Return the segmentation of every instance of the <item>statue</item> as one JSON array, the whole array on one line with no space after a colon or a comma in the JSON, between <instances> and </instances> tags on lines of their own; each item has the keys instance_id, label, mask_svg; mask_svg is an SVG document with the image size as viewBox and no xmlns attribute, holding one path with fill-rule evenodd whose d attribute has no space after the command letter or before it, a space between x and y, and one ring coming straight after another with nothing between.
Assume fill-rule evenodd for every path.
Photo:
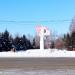
<instances>
[{"instance_id":1,"label":"statue","mask_svg":"<svg viewBox=\"0 0 75 75\"><path fill-rule=\"evenodd\" d=\"M50 33L48 28L44 26L36 26L37 35L41 36L40 37L40 50L44 50L44 36L49 35L50 35Z\"/></svg>"}]
</instances>

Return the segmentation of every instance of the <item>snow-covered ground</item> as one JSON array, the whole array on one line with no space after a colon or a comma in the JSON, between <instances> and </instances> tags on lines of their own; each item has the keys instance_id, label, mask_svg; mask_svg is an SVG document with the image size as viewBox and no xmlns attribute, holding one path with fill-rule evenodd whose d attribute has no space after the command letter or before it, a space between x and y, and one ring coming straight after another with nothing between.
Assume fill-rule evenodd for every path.
<instances>
[{"instance_id":1,"label":"snow-covered ground","mask_svg":"<svg viewBox=\"0 0 75 75\"><path fill-rule=\"evenodd\" d=\"M75 57L75 51L71 51L63 50L51 49L39 50L41 49L36 49L34 50L29 50L25 51L13 52L0 52L0 57Z\"/></svg>"}]
</instances>

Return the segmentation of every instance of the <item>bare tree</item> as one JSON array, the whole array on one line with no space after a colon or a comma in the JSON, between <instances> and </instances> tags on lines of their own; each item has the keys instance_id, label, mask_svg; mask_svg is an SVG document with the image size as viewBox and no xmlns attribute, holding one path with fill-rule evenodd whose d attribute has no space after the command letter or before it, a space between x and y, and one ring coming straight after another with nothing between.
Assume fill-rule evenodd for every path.
<instances>
[{"instance_id":1,"label":"bare tree","mask_svg":"<svg viewBox=\"0 0 75 75\"><path fill-rule=\"evenodd\" d=\"M33 40L33 48L35 49L39 49L40 47L40 37L39 36L35 36Z\"/></svg>"},{"instance_id":2,"label":"bare tree","mask_svg":"<svg viewBox=\"0 0 75 75\"><path fill-rule=\"evenodd\" d=\"M63 49L64 47L64 41L60 38L59 38L55 40L55 48L58 49Z\"/></svg>"},{"instance_id":3,"label":"bare tree","mask_svg":"<svg viewBox=\"0 0 75 75\"><path fill-rule=\"evenodd\" d=\"M73 32L75 32L75 16L72 20L70 27L70 31Z\"/></svg>"},{"instance_id":4,"label":"bare tree","mask_svg":"<svg viewBox=\"0 0 75 75\"><path fill-rule=\"evenodd\" d=\"M44 47L45 49L49 49L51 46L51 36L45 36L44 39Z\"/></svg>"}]
</instances>

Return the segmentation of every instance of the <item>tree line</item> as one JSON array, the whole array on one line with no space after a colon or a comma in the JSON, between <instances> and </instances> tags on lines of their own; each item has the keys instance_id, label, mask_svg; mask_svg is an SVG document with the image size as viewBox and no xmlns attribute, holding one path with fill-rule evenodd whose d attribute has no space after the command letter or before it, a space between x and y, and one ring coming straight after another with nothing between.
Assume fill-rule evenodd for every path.
<instances>
[{"instance_id":1,"label":"tree line","mask_svg":"<svg viewBox=\"0 0 75 75\"><path fill-rule=\"evenodd\" d=\"M30 40L27 39L25 35L21 36L21 37L17 35L15 38L12 37L8 31L9 30L5 30L5 32L1 33L0 34L0 51L9 51L13 49L13 48L17 50L15 51L25 50L34 48L33 47L31 43Z\"/></svg>"},{"instance_id":2,"label":"tree line","mask_svg":"<svg viewBox=\"0 0 75 75\"><path fill-rule=\"evenodd\" d=\"M65 49L71 51L75 51L75 18L73 18L69 28L69 32L66 34L64 34L64 36L60 38L58 37L59 38L54 41L56 42L54 46L56 47L54 48L61 49Z\"/></svg>"},{"instance_id":3,"label":"tree line","mask_svg":"<svg viewBox=\"0 0 75 75\"><path fill-rule=\"evenodd\" d=\"M6 31L0 33L0 52L5 51L12 51L10 50L14 51L12 50L16 51L14 50L18 51L25 50L23 51L30 49L39 49L40 47L40 37L39 36L35 36L32 41L31 43L31 40L26 37L26 35L20 36L17 35L14 39L10 34L8 30L4 30ZM54 40L50 38L52 38L52 36L45 36L44 39L44 48L47 49L49 48L54 49L55 48L59 50L60 48L61 50L65 49L70 51L75 50L75 19L73 19L70 26L70 33L69 31L66 35L65 33L62 37L58 37L58 38Z\"/></svg>"}]
</instances>

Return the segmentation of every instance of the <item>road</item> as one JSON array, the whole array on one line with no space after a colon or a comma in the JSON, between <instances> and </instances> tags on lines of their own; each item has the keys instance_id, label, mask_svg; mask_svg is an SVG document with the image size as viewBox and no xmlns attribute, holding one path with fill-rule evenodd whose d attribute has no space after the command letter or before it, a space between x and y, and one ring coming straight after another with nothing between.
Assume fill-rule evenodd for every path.
<instances>
[{"instance_id":1,"label":"road","mask_svg":"<svg viewBox=\"0 0 75 75\"><path fill-rule=\"evenodd\" d=\"M53 57L49 58L51 57L47 58L36 58L38 57L32 58L12 58L8 57L10 58L0 58L0 68L27 68L25 69L30 68L38 69L36 68L43 69L41 68L45 69L43 68L49 69L53 69L54 67L54 69L59 67L62 68L75 68L75 58L63 58L65 57L61 58L62 57L52 58Z\"/></svg>"}]
</instances>

